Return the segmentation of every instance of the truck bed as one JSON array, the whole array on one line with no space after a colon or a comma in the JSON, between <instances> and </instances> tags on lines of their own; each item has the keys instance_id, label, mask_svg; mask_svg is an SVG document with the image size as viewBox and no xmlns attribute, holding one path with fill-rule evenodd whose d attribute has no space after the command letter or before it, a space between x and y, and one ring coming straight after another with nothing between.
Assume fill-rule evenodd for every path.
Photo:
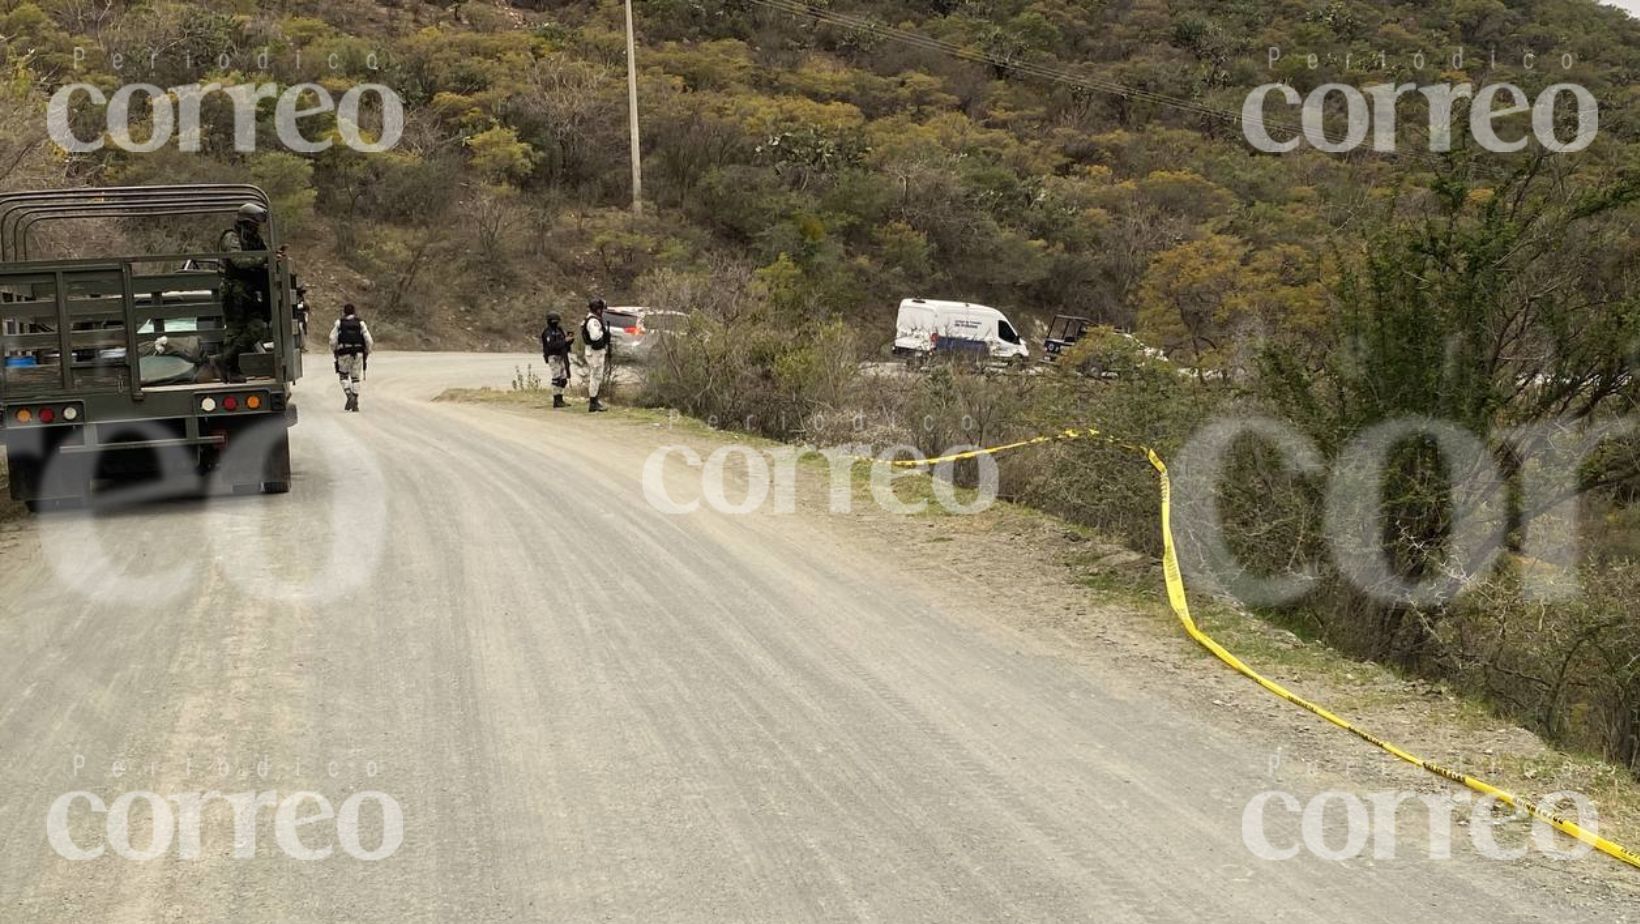
<instances>
[{"instance_id":1,"label":"truck bed","mask_svg":"<svg viewBox=\"0 0 1640 924\"><path fill-rule=\"evenodd\" d=\"M4 394L8 400L62 396L64 392L59 371L56 367L13 367L5 370L0 380L4 385ZM75 385L73 394L123 394L127 392L127 367L123 363L103 366L89 364L74 367ZM143 392L170 392L222 386L228 383L214 382L199 382L168 385L144 386ZM273 377L248 375L245 382L269 385L275 383Z\"/></svg>"},{"instance_id":2,"label":"truck bed","mask_svg":"<svg viewBox=\"0 0 1640 924\"><path fill-rule=\"evenodd\" d=\"M7 398L47 396L61 393L63 389L60 369L55 366L40 367L11 367L4 369L0 379ZM77 392L122 393L126 391L126 366L122 364L102 366L94 364L76 365L73 370Z\"/></svg>"}]
</instances>

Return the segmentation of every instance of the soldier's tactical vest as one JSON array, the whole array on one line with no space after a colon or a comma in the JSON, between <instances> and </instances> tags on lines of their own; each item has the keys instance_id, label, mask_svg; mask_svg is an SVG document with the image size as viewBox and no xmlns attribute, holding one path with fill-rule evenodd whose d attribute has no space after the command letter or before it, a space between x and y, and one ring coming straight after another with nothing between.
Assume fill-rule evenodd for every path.
<instances>
[{"instance_id":1,"label":"soldier's tactical vest","mask_svg":"<svg viewBox=\"0 0 1640 924\"><path fill-rule=\"evenodd\" d=\"M337 355L356 355L366 352L367 348L363 323L357 316L342 318L339 323Z\"/></svg>"},{"instance_id":2,"label":"soldier's tactical vest","mask_svg":"<svg viewBox=\"0 0 1640 924\"><path fill-rule=\"evenodd\" d=\"M254 229L237 226L223 233L219 243L219 249L225 253L234 253L236 243L240 251L251 252L261 252L267 249L266 244ZM223 265L227 275L234 280L242 282L266 282L266 270L264 265L245 268L235 266L232 260L226 260Z\"/></svg>"},{"instance_id":3,"label":"soldier's tactical vest","mask_svg":"<svg viewBox=\"0 0 1640 924\"><path fill-rule=\"evenodd\" d=\"M590 336L589 323L594 319L589 317L583 321L582 333L583 340L589 350L602 350L608 348L610 335L608 324L600 320L600 326L602 330L602 336L596 339Z\"/></svg>"}]
</instances>

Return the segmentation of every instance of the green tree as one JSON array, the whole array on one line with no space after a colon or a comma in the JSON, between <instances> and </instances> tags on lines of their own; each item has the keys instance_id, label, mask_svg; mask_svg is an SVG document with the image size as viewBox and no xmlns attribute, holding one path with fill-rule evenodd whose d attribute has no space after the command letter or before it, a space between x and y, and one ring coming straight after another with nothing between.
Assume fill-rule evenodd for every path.
<instances>
[{"instance_id":1,"label":"green tree","mask_svg":"<svg viewBox=\"0 0 1640 924\"><path fill-rule=\"evenodd\" d=\"M504 183L521 179L529 173L537 158L530 145L520 140L517 133L513 128L503 125L497 125L469 138L467 144L473 168L490 183Z\"/></svg>"}]
</instances>

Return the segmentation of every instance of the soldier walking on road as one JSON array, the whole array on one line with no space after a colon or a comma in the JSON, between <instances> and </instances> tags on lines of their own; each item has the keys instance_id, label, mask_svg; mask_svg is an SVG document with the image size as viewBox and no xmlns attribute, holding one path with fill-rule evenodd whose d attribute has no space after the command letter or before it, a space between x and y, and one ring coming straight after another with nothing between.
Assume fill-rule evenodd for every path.
<instances>
[{"instance_id":1,"label":"soldier walking on road","mask_svg":"<svg viewBox=\"0 0 1640 924\"><path fill-rule=\"evenodd\" d=\"M593 298L588 304L588 313L581 327L587 365L587 387L589 398L589 412L597 412L606 410L600 402L599 395L608 367L610 336L603 319L606 303L602 298Z\"/></svg>"},{"instance_id":2,"label":"soldier walking on road","mask_svg":"<svg viewBox=\"0 0 1640 924\"><path fill-rule=\"evenodd\" d=\"M564 393L570 378L570 356L575 337L563 328L560 316L551 312L547 317L547 325L541 335L542 350L553 392L553 408L565 407Z\"/></svg>"},{"instance_id":3,"label":"soldier walking on road","mask_svg":"<svg viewBox=\"0 0 1640 924\"><path fill-rule=\"evenodd\" d=\"M373 348L373 339L367 326L357 315L356 306L347 303L343 309L343 315L335 324L330 335L329 344L335 359L335 368L346 396L345 411L359 412L359 394L368 364L368 358Z\"/></svg>"}]
</instances>

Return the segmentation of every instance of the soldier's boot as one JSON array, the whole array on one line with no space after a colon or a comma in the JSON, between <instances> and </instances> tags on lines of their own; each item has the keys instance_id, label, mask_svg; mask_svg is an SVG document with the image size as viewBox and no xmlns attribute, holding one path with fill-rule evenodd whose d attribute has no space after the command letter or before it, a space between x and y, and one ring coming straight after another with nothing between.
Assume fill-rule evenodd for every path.
<instances>
[{"instance_id":1,"label":"soldier's boot","mask_svg":"<svg viewBox=\"0 0 1640 924\"><path fill-rule=\"evenodd\" d=\"M595 396L590 398L588 408L588 412L599 412L605 410L598 398Z\"/></svg>"},{"instance_id":2,"label":"soldier's boot","mask_svg":"<svg viewBox=\"0 0 1640 924\"><path fill-rule=\"evenodd\" d=\"M354 412L358 410L358 397L356 393L348 392L346 397L346 401L344 405L344 411L350 412Z\"/></svg>"},{"instance_id":3,"label":"soldier's boot","mask_svg":"<svg viewBox=\"0 0 1640 924\"><path fill-rule=\"evenodd\" d=\"M553 408L562 408L567 406L567 402L565 400L563 395L559 394L555 394L553 397Z\"/></svg>"}]
</instances>

